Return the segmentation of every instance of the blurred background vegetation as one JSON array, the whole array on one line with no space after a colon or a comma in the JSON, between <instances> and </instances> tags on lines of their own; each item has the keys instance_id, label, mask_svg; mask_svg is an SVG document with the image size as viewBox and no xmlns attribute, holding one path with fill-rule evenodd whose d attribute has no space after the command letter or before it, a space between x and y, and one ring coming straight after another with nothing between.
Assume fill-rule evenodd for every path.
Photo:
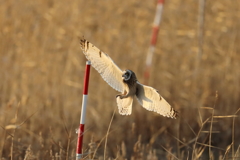
<instances>
[{"instance_id":1,"label":"blurred background vegetation","mask_svg":"<svg viewBox=\"0 0 240 160\"><path fill-rule=\"evenodd\" d=\"M131 0L126 1L108 0L69 1L43 0L34 1L30 0L1 0L0 6L0 158L5 159L74 159L77 135L75 131L79 124L82 98L83 79L86 59L80 48L78 37L83 36L110 56L120 68L133 70L137 75L140 82L144 82L143 74L145 67L146 54L150 43L152 25L156 8L156 0L143 1ZM132 116L122 116L118 114L115 97L116 92L107 84L93 68L91 69L88 106L84 140L84 152L92 153L96 151L95 158L103 159L104 151L109 159L204 159L232 159L232 157L239 157L240 131L239 127L240 89L240 1L224 0L206 0L205 13L203 53L198 57L198 32L199 0L165 0L164 9L150 77L149 85L159 90L160 94L181 114L177 120L169 119L148 111L138 105L137 101L134 102ZM108 141L104 149L106 137ZM110 126L111 116L114 117ZM109 125L111 129L107 135Z\"/></svg>"}]
</instances>

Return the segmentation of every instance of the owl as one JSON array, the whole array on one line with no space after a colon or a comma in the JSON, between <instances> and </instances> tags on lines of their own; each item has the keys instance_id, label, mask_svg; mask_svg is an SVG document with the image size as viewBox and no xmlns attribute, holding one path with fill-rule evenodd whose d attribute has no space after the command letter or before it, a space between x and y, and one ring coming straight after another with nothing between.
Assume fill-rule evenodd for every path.
<instances>
[{"instance_id":1,"label":"owl","mask_svg":"<svg viewBox=\"0 0 240 160\"><path fill-rule=\"evenodd\" d=\"M130 115L132 112L132 105L135 95L141 106L150 111L153 111L163 116L173 118L177 118L177 111L174 110L163 97L159 94L157 90L151 87L141 84L137 79L136 74L132 70L128 70L122 71L114 62L109 56L109 55L103 52L87 40L83 38L80 41L81 48L84 54L89 61L91 61L91 65L98 71L103 79L113 88L122 93L116 96L116 100L119 112L122 115Z\"/></svg>"}]
</instances>

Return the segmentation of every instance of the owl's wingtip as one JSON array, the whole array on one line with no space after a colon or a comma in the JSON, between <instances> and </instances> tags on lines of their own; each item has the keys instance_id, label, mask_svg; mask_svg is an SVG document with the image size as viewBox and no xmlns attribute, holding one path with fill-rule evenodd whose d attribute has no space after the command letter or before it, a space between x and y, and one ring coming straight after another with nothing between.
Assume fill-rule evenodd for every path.
<instances>
[{"instance_id":1,"label":"owl's wingtip","mask_svg":"<svg viewBox=\"0 0 240 160\"><path fill-rule=\"evenodd\" d=\"M177 119L179 116L179 112L175 110L174 111L174 112L172 116L171 117L175 119Z\"/></svg>"},{"instance_id":2,"label":"owl's wingtip","mask_svg":"<svg viewBox=\"0 0 240 160\"><path fill-rule=\"evenodd\" d=\"M84 36L80 37L79 38L80 44L82 49L86 48L85 47L85 42L87 41L84 37Z\"/></svg>"},{"instance_id":3,"label":"owl's wingtip","mask_svg":"<svg viewBox=\"0 0 240 160\"><path fill-rule=\"evenodd\" d=\"M84 36L80 37L78 37L80 42L81 43L86 41L86 38L85 40Z\"/></svg>"}]
</instances>

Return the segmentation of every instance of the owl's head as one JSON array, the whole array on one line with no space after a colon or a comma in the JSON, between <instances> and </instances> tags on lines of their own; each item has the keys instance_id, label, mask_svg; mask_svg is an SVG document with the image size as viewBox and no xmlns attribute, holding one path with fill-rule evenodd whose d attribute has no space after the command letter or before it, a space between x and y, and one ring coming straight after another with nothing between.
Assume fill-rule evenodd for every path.
<instances>
[{"instance_id":1,"label":"owl's head","mask_svg":"<svg viewBox=\"0 0 240 160\"><path fill-rule=\"evenodd\" d=\"M123 73L122 77L124 81L128 81L131 80L136 81L137 80L136 76L134 72L130 70L125 70Z\"/></svg>"}]
</instances>

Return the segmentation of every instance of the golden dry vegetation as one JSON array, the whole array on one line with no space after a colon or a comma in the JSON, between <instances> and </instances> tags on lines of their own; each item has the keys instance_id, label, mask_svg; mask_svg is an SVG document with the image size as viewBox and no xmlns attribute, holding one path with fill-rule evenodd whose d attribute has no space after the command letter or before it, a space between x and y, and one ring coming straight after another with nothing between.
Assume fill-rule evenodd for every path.
<instances>
[{"instance_id":1,"label":"golden dry vegetation","mask_svg":"<svg viewBox=\"0 0 240 160\"><path fill-rule=\"evenodd\" d=\"M0 156L2 160L12 159L16 160L45 159L75 159L75 152L77 135L75 131L79 124L82 99L83 79L86 59L81 51L78 37L83 36L109 55L123 69L131 69L137 74L140 82L144 81L143 75L146 56L151 36L152 23L154 18L156 6L156 0L143 1L131 0L126 1L106 0L97 1L93 0L64 1L50 0L35 1L29 0L2 0L0 5ZM203 31L203 52L199 55L198 31L199 1L193 0L165 0L160 30L149 81L149 85L159 90L160 94L181 114L177 120L169 119L148 111L141 107L134 100L133 113L129 116L122 116L118 114L115 98L116 92L104 82L97 72L92 67L91 71L87 115L84 138L84 151L86 158L107 159L146 159L150 160L163 159L240 159L239 147L240 143L240 120L239 116L240 100L240 2L231 0L207 0L205 8L205 21Z\"/></svg>"}]
</instances>

